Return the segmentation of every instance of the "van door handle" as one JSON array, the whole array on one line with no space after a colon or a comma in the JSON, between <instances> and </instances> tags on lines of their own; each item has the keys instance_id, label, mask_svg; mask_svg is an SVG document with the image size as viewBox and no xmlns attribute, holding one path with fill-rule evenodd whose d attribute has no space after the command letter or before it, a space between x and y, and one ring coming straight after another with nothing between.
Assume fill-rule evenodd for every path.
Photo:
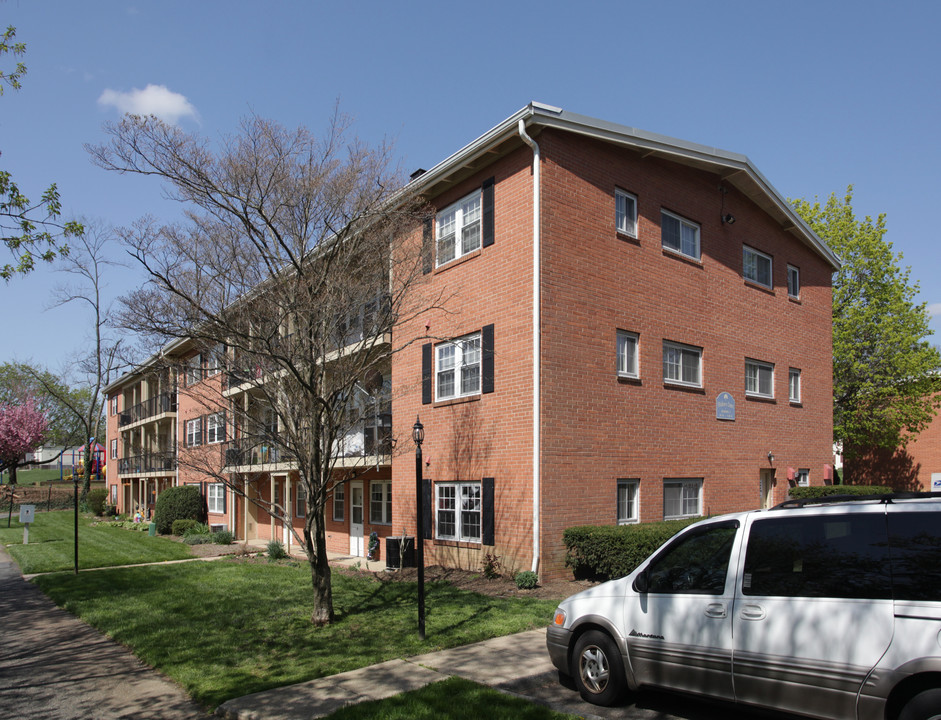
<instances>
[{"instance_id":1,"label":"van door handle","mask_svg":"<svg viewBox=\"0 0 941 720\"><path fill-rule=\"evenodd\" d=\"M765 618L766 614L764 609L762 606L754 604L747 604L742 607L741 615L742 619L749 620L761 620Z\"/></svg>"},{"instance_id":2,"label":"van door handle","mask_svg":"<svg viewBox=\"0 0 941 720\"><path fill-rule=\"evenodd\" d=\"M727 618L727 610L725 604L721 603L710 603L705 610L705 616L713 618Z\"/></svg>"}]
</instances>

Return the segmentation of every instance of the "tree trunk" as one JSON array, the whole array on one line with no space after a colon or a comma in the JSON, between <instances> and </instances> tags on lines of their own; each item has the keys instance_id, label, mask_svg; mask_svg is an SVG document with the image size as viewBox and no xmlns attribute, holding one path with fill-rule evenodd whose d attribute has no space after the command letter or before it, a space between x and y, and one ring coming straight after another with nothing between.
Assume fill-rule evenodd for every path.
<instances>
[{"instance_id":1,"label":"tree trunk","mask_svg":"<svg viewBox=\"0 0 941 720\"><path fill-rule=\"evenodd\" d=\"M312 623L319 626L326 625L333 621L334 617L332 594L331 571L328 562L326 546L324 513L322 508L319 512L313 511L308 513L305 523L304 536L307 556L311 571L313 592L313 610L311 618Z\"/></svg>"}]
</instances>

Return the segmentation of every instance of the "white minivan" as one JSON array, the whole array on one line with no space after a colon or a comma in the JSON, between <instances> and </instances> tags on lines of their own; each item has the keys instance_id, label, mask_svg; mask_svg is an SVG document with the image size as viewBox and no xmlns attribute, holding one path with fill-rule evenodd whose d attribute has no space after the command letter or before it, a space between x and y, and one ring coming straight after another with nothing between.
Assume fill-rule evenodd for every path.
<instances>
[{"instance_id":1,"label":"white minivan","mask_svg":"<svg viewBox=\"0 0 941 720\"><path fill-rule=\"evenodd\" d=\"M820 718L871 720L941 720L941 493L897 493L849 500L844 497L789 502L770 510L738 513L705 520L683 529L627 576L573 595L560 604L546 635L549 654L560 672L573 678L584 700L606 706L620 702L626 691L649 685Z\"/></svg>"}]
</instances>

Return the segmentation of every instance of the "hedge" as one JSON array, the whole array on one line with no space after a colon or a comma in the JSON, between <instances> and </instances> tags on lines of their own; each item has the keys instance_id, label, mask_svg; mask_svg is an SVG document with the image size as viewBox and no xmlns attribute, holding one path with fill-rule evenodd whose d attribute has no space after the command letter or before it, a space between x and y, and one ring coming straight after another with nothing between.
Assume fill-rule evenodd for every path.
<instances>
[{"instance_id":1,"label":"hedge","mask_svg":"<svg viewBox=\"0 0 941 720\"><path fill-rule=\"evenodd\" d=\"M793 487L789 489L789 494L792 499L819 498L837 495L848 495L859 496L885 494L895 491L890 487L878 485L831 485L827 486L807 486Z\"/></svg>"},{"instance_id":2,"label":"hedge","mask_svg":"<svg viewBox=\"0 0 941 720\"><path fill-rule=\"evenodd\" d=\"M174 520L190 518L204 523L207 518L207 507L199 486L193 485L169 487L158 495L155 507L154 518L157 532L161 534L171 534Z\"/></svg>"},{"instance_id":3,"label":"hedge","mask_svg":"<svg viewBox=\"0 0 941 720\"><path fill-rule=\"evenodd\" d=\"M563 534L563 540L566 547L566 566L573 568L576 578L607 579L626 576L667 540L683 528L704 518L698 518L617 526L578 526L566 529Z\"/></svg>"},{"instance_id":4,"label":"hedge","mask_svg":"<svg viewBox=\"0 0 941 720\"><path fill-rule=\"evenodd\" d=\"M104 510L105 502L108 496L107 490L98 488L89 491L87 495L87 501L89 508L94 515L99 516L104 515Z\"/></svg>"}]
</instances>

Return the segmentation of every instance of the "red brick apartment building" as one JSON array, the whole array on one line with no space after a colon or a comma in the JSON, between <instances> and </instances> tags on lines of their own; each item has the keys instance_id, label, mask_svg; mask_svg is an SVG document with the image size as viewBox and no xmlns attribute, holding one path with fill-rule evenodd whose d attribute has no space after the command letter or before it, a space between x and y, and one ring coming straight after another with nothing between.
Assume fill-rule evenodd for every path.
<instances>
[{"instance_id":1,"label":"red brick apartment building","mask_svg":"<svg viewBox=\"0 0 941 720\"><path fill-rule=\"evenodd\" d=\"M438 211L423 229L426 290L444 290L451 299L448 312L400 329L404 336L430 338L394 355L384 379L391 390L375 423L351 444L348 462L371 470L337 487L327 507L329 549L362 555L371 531L382 537L415 534L415 463L410 433L417 416L424 425L425 561L478 569L486 552L495 553L508 569L536 569L545 577L565 574L562 532L571 525L627 523L716 514L781 502L794 484L822 484L832 479L831 276L839 261L746 157L531 103L411 182ZM155 495L170 484L206 481L189 471L176 471L175 453L197 442L231 450L224 407L202 408L187 383L230 382L229 401L241 403L238 384L215 372L214 362L178 343L164 352L180 359L180 369L153 376L146 365L109 386L109 479L113 499L121 509L152 508ZM225 461L233 472L256 478L249 493L286 504L296 519L306 510L292 466L256 448ZM228 526L241 539L288 538L278 522L219 483L205 484L211 524ZM380 440L390 429L399 449L391 454Z\"/></svg>"}]
</instances>

